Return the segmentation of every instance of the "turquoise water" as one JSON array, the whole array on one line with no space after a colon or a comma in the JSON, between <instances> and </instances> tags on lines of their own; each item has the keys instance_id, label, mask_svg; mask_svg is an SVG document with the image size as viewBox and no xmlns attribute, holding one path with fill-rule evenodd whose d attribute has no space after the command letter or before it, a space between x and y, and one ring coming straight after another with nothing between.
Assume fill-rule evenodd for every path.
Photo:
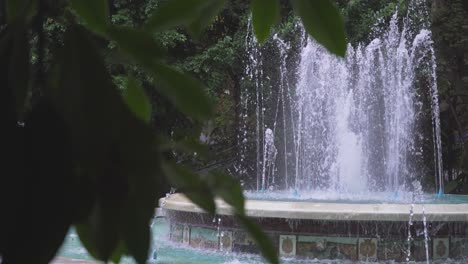
<instances>
[{"instance_id":1,"label":"turquoise water","mask_svg":"<svg viewBox=\"0 0 468 264\"><path fill-rule=\"evenodd\" d=\"M199 264L218 264L223 263L227 264L250 263L264 263L260 257L256 255L249 255L245 254L241 255L235 254L226 254L212 251L200 250L182 246L178 244L169 241L169 226L164 219L156 219L152 226L153 240L152 252L148 263L155 264L184 264L188 263ZM62 257L91 260L93 259L87 252L82 245L73 227L69 232L62 247L57 255ZM133 264L136 262L131 258L122 258L121 263L128 264ZM154 259L154 251L157 255L157 259ZM297 262L289 262L293 263Z\"/></svg>"},{"instance_id":2,"label":"turquoise water","mask_svg":"<svg viewBox=\"0 0 468 264\"><path fill-rule=\"evenodd\" d=\"M148 263L153 264L241 264L262 264L266 263L259 255L226 253L196 249L170 242L168 238L169 234L169 226L164 219L156 219L153 224L152 229L154 240L152 254L156 251L157 257L155 260L152 255ZM64 243L57 256L78 259L82 259L93 260L83 247L74 229L71 229L68 234ZM353 263L348 262L310 260L304 261L289 259L283 259L282 263L294 264L305 263L335 264L336 263ZM122 259L121 263L128 264L133 264L136 262L129 257Z\"/></svg>"},{"instance_id":3,"label":"turquoise water","mask_svg":"<svg viewBox=\"0 0 468 264\"><path fill-rule=\"evenodd\" d=\"M244 254L227 254L219 252L195 249L183 246L169 241L169 226L164 219L156 219L152 226L152 230L154 241L152 248L151 258L147 263L156 264L184 264L188 263L199 264L234 264L249 263L256 264L265 263L260 256ZM93 260L83 247L73 227L69 232L64 243L59 251L58 256L77 259L82 259ZM136 262L129 257L122 259L121 263L128 264L133 264ZM285 261L288 263L305 263L298 261ZM153 258L155 251L157 255L157 259Z\"/></svg>"},{"instance_id":4,"label":"turquoise water","mask_svg":"<svg viewBox=\"0 0 468 264\"><path fill-rule=\"evenodd\" d=\"M151 257L147 264L262 264L266 263L260 256L247 254L241 254L225 253L203 250L194 249L170 242L168 238L169 234L169 226L164 219L156 219L152 225L152 229L154 240ZM71 229L68 234L62 247L57 255L62 257L78 259L84 259L91 260L92 258L83 247L75 231ZM280 262L290 264L310 263L327 264L340 264L354 263L349 261L313 260L304 260L284 259ZM430 262L433 263L442 263L459 264L468 263L467 261L449 261L446 260L438 262ZM127 257L122 259L120 263L127 264L134 264L133 259ZM157 259L152 258L155 251L157 255Z\"/></svg>"}]
</instances>

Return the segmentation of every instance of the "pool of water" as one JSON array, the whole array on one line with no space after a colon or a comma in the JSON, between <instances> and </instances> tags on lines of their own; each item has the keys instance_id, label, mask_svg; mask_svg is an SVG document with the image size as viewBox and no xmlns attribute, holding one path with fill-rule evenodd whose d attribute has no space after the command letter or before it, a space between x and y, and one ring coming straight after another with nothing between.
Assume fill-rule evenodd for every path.
<instances>
[{"instance_id":1,"label":"pool of water","mask_svg":"<svg viewBox=\"0 0 468 264\"><path fill-rule=\"evenodd\" d=\"M332 203L369 203L392 204L408 204L412 203L421 204L459 204L468 203L468 195L459 195L445 194L441 195L433 194L422 194L414 197L412 192L397 192L393 193L385 192L371 192L359 194L325 191L311 191L303 192L292 190L287 191L245 191L244 193L247 199L258 200L283 201L311 202Z\"/></svg>"},{"instance_id":2,"label":"pool of water","mask_svg":"<svg viewBox=\"0 0 468 264\"><path fill-rule=\"evenodd\" d=\"M224 264L240 264L249 263L256 264L265 263L261 257L257 255L243 254L228 254L219 252L196 249L174 243L169 241L169 226L164 219L158 219L153 222L152 231L154 240L153 242L151 255L148 264ZM77 259L82 259L91 260L93 259L87 252L82 245L73 227L69 232L62 246L57 255L63 257ZM136 262L131 258L126 257L122 259L121 263L128 264L135 264ZM289 263L305 263L305 262L284 259L284 262ZM339 263L337 262L325 262L328 263Z\"/></svg>"},{"instance_id":3,"label":"pool of water","mask_svg":"<svg viewBox=\"0 0 468 264\"><path fill-rule=\"evenodd\" d=\"M151 255L148 264L239 264L267 264L259 255L225 253L195 249L170 242L168 238L169 232L169 226L164 219L158 219L153 222L152 231L154 240L153 242ZM64 243L56 256L77 259L82 259L93 260L83 247L73 227L69 232ZM334 260L299 260L282 258L281 263L293 264L306 263L331 264L336 264L340 263L344 264L357 262ZM430 263L441 263L460 264L467 263L467 260L459 261L449 261L445 260L437 262L437 261ZM121 263L126 264L135 264L136 262L131 258L126 257L122 259ZM388 264L393 262L384 262Z\"/></svg>"}]
</instances>

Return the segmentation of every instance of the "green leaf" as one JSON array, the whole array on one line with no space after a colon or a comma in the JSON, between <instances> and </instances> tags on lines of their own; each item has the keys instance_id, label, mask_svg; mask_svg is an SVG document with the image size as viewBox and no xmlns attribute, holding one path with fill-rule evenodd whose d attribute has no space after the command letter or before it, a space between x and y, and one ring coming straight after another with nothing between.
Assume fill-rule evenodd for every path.
<instances>
[{"instance_id":1,"label":"green leaf","mask_svg":"<svg viewBox=\"0 0 468 264\"><path fill-rule=\"evenodd\" d=\"M161 158L157 152L154 134L154 132L148 124L144 123L130 115L127 114L123 116L125 127L121 128L122 132L120 139L120 143L122 150L124 165L121 169L125 175L128 175L128 188L129 186L128 198L124 206L124 212L122 229L122 233L128 253L132 255L138 263L146 263L147 258L151 242L150 229L149 224L154 212L155 203L156 199L160 197L160 189L164 188L165 193L170 189L163 184L162 173L159 165Z\"/></svg>"},{"instance_id":2,"label":"green leaf","mask_svg":"<svg viewBox=\"0 0 468 264\"><path fill-rule=\"evenodd\" d=\"M103 174L103 165L109 154L109 147L119 131L120 117L123 111L128 110L119 91L114 85L108 73L103 60L90 36L90 32L79 26L71 26L64 37L64 46L57 54L50 76L51 84L49 89L45 91L69 125L71 129L75 149L84 167L93 171L86 171L96 177Z\"/></svg>"},{"instance_id":3,"label":"green leaf","mask_svg":"<svg viewBox=\"0 0 468 264\"><path fill-rule=\"evenodd\" d=\"M2 95L0 98L0 115L4 121L7 120L9 121L10 125L14 125L18 122L15 102L14 92L8 84L9 80L9 74L10 65L9 65L13 39L13 29L11 29L11 26L7 26L0 34L0 82L5 85L0 86L1 91Z\"/></svg>"},{"instance_id":4,"label":"green leaf","mask_svg":"<svg viewBox=\"0 0 468 264\"><path fill-rule=\"evenodd\" d=\"M343 20L338 9L331 0L292 0L294 10L301 18L306 30L315 40L326 48L331 52L339 56L344 57L346 50L346 39Z\"/></svg>"},{"instance_id":5,"label":"green leaf","mask_svg":"<svg viewBox=\"0 0 468 264\"><path fill-rule=\"evenodd\" d=\"M96 248L95 242L93 238L93 232L89 224L87 223L81 223L75 225L75 229L79 238L81 243L89 254L94 258L98 259L99 257Z\"/></svg>"},{"instance_id":6,"label":"green leaf","mask_svg":"<svg viewBox=\"0 0 468 264\"><path fill-rule=\"evenodd\" d=\"M93 30L99 33L105 33L107 27L109 22L108 17L109 19L108 0L71 0L71 5L74 10L82 17L87 25Z\"/></svg>"},{"instance_id":7,"label":"green leaf","mask_svg":"<svg viewBox=\"0 0 468 264\"><path fill-rule=\"evenodd\" d=\"M9 79L9 84L10 89L14 89L15 98L16 104L16 110L18 114L22 114L25 104L25 102L29 85L29 79L25 76L29 76L30 70L30 64L29 66L30 58L30 51L28 35L26 28L20 27L15 30L14 37L14 41L10 60Z\"/></svg>"},{"instance_id":8,"label":"green leaf","mask_svg":"<svg viewBox=\"0 0 468 264\"><path fill-rule=\"evenodd\" d=\"M45 90L45 96L51 99L55 106L62 115L70 128L75 158L80 167L83 175L88 175L92 180L96 197L90 216L86 219L90 230L92 243L95 247L95 253L100 260L108 260L113 254L121 239L119 232L121 224L122 205L127 193L126 175L122 174L123 164L119 147L115 142L122 130L121 118L124 112L129 111L124 102L120 93L113 84L108 73L103 60L90 37L89 32L80 26L73 25L68 30L64 39L64 46L58 53L50 75L51 85L50 89Z\"/></svg>"},{"instance_id":9,"label":"green leaf","mask_svg":"<svg viewBox=\"0 0 468 264\"><path fill-rule=\"evenodd\" d=\"M156 88L165 96L182 112L190 116L199 120L203 120L211 117L213 112L211 103L204 91L204 89L200 82L191 77L163 64L154 64L150 70L150 72L154 74L158 82Z\"/></svg>"},{"instance_id":10,"label":"green leaf","mask_svg":"<svg viewBox=\"0 0 468 264\"><path fill-rule=\"evenodd\" d=\"M176 26L189 24L192 20L196 19L203 8L210 0L173 0L171 1L167 1L159 7L154 12L149 19L145 27L146 29L154 31L160 31Z\"/></svg>"},{"instance_id":11,"label":"green leaf","mask_svg":"<svg viewBox=\"0 0 468 264\"><path fill-rule=\"evenodd\" d=\"M252 14L252 20L254 31L258 40L263 43L269 35L271 28L274 24L279 15L280 6L278 0L253 0L251 4Z\"/></svg>"},{"instance_id":12,"label":"green leaf","mask_svg":"<svg viewBox=\"0 0 468 264\"><path fill-rule=\"evenodd\" d=\"M107 261L120 255L120 250L119 245L121 244L120 233L121 223L119 214L117 214L115 206L111 206L110 208L106 208L101 204L95 206L92 213L87 221L76 225L76 230L81 242L89 253L95 258L100 260Z\"/></svg>"},{"instance_id":13,"label":"green leaf","mask_svg":"<svg viewBox=\"0 0 468 264\"><path fill-rule=\"evenodd\" d=\"M156 149L154 132L148 124L131 111L135 111L145 119L149 116L147 107L140 109L147 101L141 88L136 88L130 83L127 93L123 97L113 83L103 60L88 31L82 27L74 25L70 27L65 37L64 46L58 53L51 71L52 89L46 90L46 96L50 97L68 122L72 133L75 153L83 175L88 175L92 179L97 197L90 215L85 221L88 227L88 243L97 257L102 260L118 257L121 243L125 244L125 249L141 264L146 260L150 243L149 231L149 221L153 214L156 197L163 185L157 176L162 174L158 166L160 158Z\"/></svg>"},{"instance_id":14,"label":"green leaf","mask_svg":"<svg viewBox=\"0 0 468 264\"><path fill-rule=\"evenodd\" d=\"M202 28L206 26L224 5L225 0L173 0L167 2L156 9L149 19L145 27L147 30L156 31L161 31L176 26L189 26L190 32L196 35L200 32Z\"/></svg>"},{"instance_id":15,"label":"green leaf","mask_svg":"<svg viewBox=\"0 0 468 264\"><path fill-rule=\"evenodd\" d=\"M133 29L128 27L120 27L114 26L108 29L108 33L111 39L117 42L119 48L128 55L132 57L135 61L141 64L146 66L150 65L158 59L160 59L164 53L162 50L161 46L157 44L153 37L148 33L144 31L138 30Z\"/></svg>"},{"instance_id":16,"label":"green leaf","mask_svg":"<svg viewBox=\"0 0 468 264\"><path fill-rule=\"evenodd\" d=\"M51 89L46 90L46 96L50 97L69 123L74 139L74 149L84 175L91 174L97 196L91 215L86 221L89 231L89 240L97 258L104 260L120 255L119 248L123 240L126 250L141 264L146 260L150 243L149 222L154 211L156 195L163 187L157 176L162 174L158 168L160 159L155 144L154 132L145 120L149 119L149 106L140 108L148 102L141 87L136 87L136 81L130 80L126 94L122 96L111 80L102 58L88 32L79 26L72 26L65 35L65 44L52 68L51 75ZM131 112L136 111L142 118Z\"/></svg>"},{"instance_id":17,"label":"green leaf","mask_svg":"<svg viewBox=\"0 0 468 264\"><path fill-rule=\"evenodd\" d=\"M28 1L26 0L6 0L6 4L5 2L6 8L7 13L6 11L8 21L10 22L14 20L20 15L21 11L21 10L25 8Z\"/></svg>"},{"instance_id":18,"label":"green leaf","mask_svg":"<svg viewBox=\"0 0 468 264\"><path fill-rule=\"evenodd\" d=\"M225 4L225 0L209 0L211 1L206 1L207 3L203 8L200 13L197 19L193 20L188 26L188 29L192 35L196 38L199 38L203 30L212 22L214 17L219 13L224 6Z\"/></svg>"},{"instance_id":19,"label":"green leaf","mask_svg":"<svg viewBox=\"0 0 468 264\"><path fill-rule=\"evenodd\" d=\"M2 88L7 90L3 92L3 97L6 101L1 105L9 107L8 111L18 119L20 114L22 114L25 105L25 101L29 85L29 78L28 78L30 71L30 49L27 29L22 23L14 23L7 28L3 36L0 40L0 67L3 68L0 79L6 85Z\"/></svg>"},{"instance_id":20,"label":"green leaf","mask_svg":"<svg viewBox=\"0 0 468 264\"><path fill-rule=\"evenodd\" d=\"M152 214L148 216L144 211L140 209L141 205L139 200L132 199L126 207L126 213L124 217L124 223L122 228L123 234L127 248L130 254L134 257L137 262L141 264L145 264L150 250L151 241L150 222L150 218L155 209L153 205L150 211L148 211Z\"/></svg>"},{"instance_id":21,"label":"green leaf","mask_svg":"<svg viewBox=\"0 0 468 264\"><path fill-rule=\"evenodd\" d=\"M109 261L116 251L121 241L121 230L123 227L122 215L124 214L121 205L120 197L115 199L116 201L111 200L118 195L112 194L120 191L116 188L99 189L99 191L103 192L100 199L93 210L89 219L92 229L92 238L95 242L97 255L99 260ZM112 175L108 175L105 179L112 180Z\"/></svg>"},{"instance_id":22,"label":"green leaf","mask_svg":"<svg viewBox=\"0 0 468 264\"><path fill-rule=\"evenodd\" d=\"M103 258L98 251L97 244L96 231L89 222L84 223L80 223L74 226L77 233L81 243L89 254L94 258L97 259ZM114 250L110 258L114 263L119 263L120 258L126 253L125 247L125 243L121 240L120 240Z\"/></svg>"},{"instance_id":23,"label":"green leaf","mask_svg":"<svg viewBox=\"0 0 468 264\"><path fill-rule=\"evenodd\" d=\"M36 10L35 8L37 3L36 4L36 0L6 0L6 13L8 22L10 23L18 19L29 20L33 17Z\"/></svg>"},{"instance_id":24,"label":"green leaf","mask_svg":"<svg viewBox=\"0 0 468 264\"><path fill-rule=\"evenodd\" d=\"M203 176L203 180L205 180L215 195L220 197L234 208L238 214L242 214L243 215L245 211L244 207L245 199L243 193L242 188L238 180L235 179L229 175L218 171L215 171L210 173Z\"/></svg>"},{"instance_id":25,"label":"green leaf","mask_svg":"<svg viewBox=\"0 0 468 264\"><path fill-rule=\"evenodd\" d=\"M209 187L205 182L201 180L199 176L182 166L174 164L166 161L163 165L163 169L169 180L175 188L179 188L186 194L189 199L199 206L208 213L215 214L215 208L214 197Z\"/></svg>"},{"instance_id":26,"label":"green leaf","mask_svg":"<svg viewBox=\"0 0 468 264\"><path fill-rule=\"evenodd\" d=\"M139 118L145 122L149 124L151 117L151 105L149 100L145 92L138 82L134 77L128 77L126 83L126 87L123 92L123 96L124 100L131 111Z\"/></svg>"},{"instance_id":27,"label":"green leaf","mask_svg":"<svg viewBox=\"0 0 468 264\"><path fill-rule=\"evenodd\" d=\"M30 113L25 120L23 142L17 147L23 147L23 155L16 157L24 159L25 170L20 173L12 171L11 177L19 178L21 188L17 189L18 194L8 196L9 202L15 204L17 209L14 216L15 221L9 225L7 235L2 231L2 236L9 235L7 242L2 249L2 263L33 263L44 264L49 263L56 253L64 239L72 221L72 209L69 205L74 192L74 184L72 174L72 153L67 128L61 117L50 104L40 100L33 107ZM31 215L35 215L35 226L29 226ZM27 249L27 255L20 249ZM3 212L6 207L2 207ZM10 185L9 188L15 187Z\"/></svg>"},{"instance_id":28,"label":"green leaf","mask_svg":"<svg viewBox=\"0 0 468 264\"><path fill-rule=\"evenodd\" d=\"M125 255L126 250L125 247L125 243L121 240L118 245L114 251L114 252L111 257L111 261L114 263L120 263L120 261L123 255Z\"/></svg>"},{"instance_id":29,"label":"green leaf","mask_svg":"<svg viewBox=\"0 0 468 264\"><path fill-rule=\"evenodd\" d=\"M248 231L252 238L256 243L256 244L260 249L263 255L267 261L273 264L278 264L279 262L277 254L275 249L271 241L267 235L261 230L262 229L245 215L237 215L237 216L244 228Z\"/></svg>"}]
</instances>

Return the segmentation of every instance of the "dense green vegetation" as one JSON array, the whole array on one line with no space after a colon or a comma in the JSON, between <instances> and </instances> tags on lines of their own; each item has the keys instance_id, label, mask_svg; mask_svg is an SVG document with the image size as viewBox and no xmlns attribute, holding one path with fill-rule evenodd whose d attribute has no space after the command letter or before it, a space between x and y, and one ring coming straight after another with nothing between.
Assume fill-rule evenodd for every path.
<instances>
[{"instance_id":1,"label":"dense green vegetation","mask_svg":"<svg viewBox=\"0 0 468 264\"><path fill-rule=\"evenodd\" d=\"M257 225L245 216L243 195L240 183L217 169L199 175L181 164L185 160L208 156L205 147L198 143L199 130L214 120L222 125L232 120L220 108L231 110L233 106L221 96L228 93L224 85L238 73L241 35L236 35L245 20L248 8L252 7L255 32L260 39L265 39L280 16L281 1L253 0L251 4L232 1L227 4L222 0L125 1L86 0L10 0L0 2L0 80L2 91L0 117L3 127L2 145L5 158L2 163L5 173L0 179L0 206L2 213L0 224L0 253L3 263L46 263L55 255L71 224L75 225L81 241L91 255L101 260L118 262L122 255L130 255L139 263L146 263L150 242L149 224L157 200L172 186L176 187L208 213L215 214L214 196L219 196L232 206L239 221L255 240L267 260L278 264L278 259L270 241ZM303 19L308 32L331 51L343 57L345 51L344 27L338 10L330 0L291 0L292 7ZM213 116L212 100L216 101L217 116ZM310 12L317 15L312 19L306 17ZM29 221L32 215L35 219L33 226Z\"/></svg>"},{"instance_id":2,"label":"dense green vegetation","mask_svg":"<svg viewBox=\"0 0 468 264\"><path fill-rule=\"evenodd\" d=\"M434 0L432 8L432 30L436 49L437 61L438 87L441 100L441 121L442 125L444 169L447 173L449 182L445 188L447 193L461 193L468 194L468 86L468 3L462 0L444 1L438 0Z\"/></svg>"},{"instance_id":3,"label":"dense green vegetation","mask_svg":"<svg viewBox=\"0 0 468 264\"><path fill-rule=\"evenodd\" d=\"M3 152L7 158L2 160L4 171L0 181L0 206L3 216L0 222L0 253L5 263L45 263L53 257L71 224L76 225L80 238L95 258L117 260L124 254L133 256L141 264L146 260L150 240L148 226L156 201L174 186L187 193L192 200L211 213L215 210L213 195L219 195L235 207L240 220L262 246L265 256L272 262L278 262L265 236L244 216L242 191L239 183L219 170L231 166L237 152L237 140L239 93L245 65L245 38L250 10L254 11L253 22L258 39L268 42L271 26L276 23L275 29L285 36L294 34L294 14L305 17L312 13L322 17L305 21L308 32L338 55L344 54L344 30L351 44L370 41L374 25L387 22L396 9L403 15L408 1L396 0L342 0L336 1L346 23L344 29L336 11L328 0L307 1L237 0L73 0L10 0L0 2L0 69L2 140ZM468 192L467 172L468 86L468 5L462 0L445 1L433 0L432 24L438 63L438 78L441 100L445 169L450 172L447 192ZM35 226L30 223L31 216L36 216ZM206 145L198 144L201 134Z\"/></svg>"}]
</instances>

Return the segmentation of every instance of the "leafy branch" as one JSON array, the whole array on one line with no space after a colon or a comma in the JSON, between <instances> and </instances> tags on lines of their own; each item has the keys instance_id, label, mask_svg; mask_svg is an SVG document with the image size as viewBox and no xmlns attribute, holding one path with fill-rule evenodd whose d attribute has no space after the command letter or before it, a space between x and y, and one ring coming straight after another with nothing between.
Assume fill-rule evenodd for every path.
<instances>
[{"instance_id":1,"label":"leafy branch","mask_svg":"<svg viewBox=\"0 0 468 264\"><path fill-rule=\"evenodd\" d=\"M233 207L236 216L257 243L266 259L272 263L279 263L276 251L264 232L245 215L245 202L239 181L218 171L199 175L164 157L169 143L156 133L149 123L152 109L150 101L140 83L132 76L124 77L123 92L116 86L97 43L115 43L120 53L150 76L153 87L179 110L197 123L212 118L213 108L201 82L167 65L166 52L154 37L176 26L184 26L194 37L198 37L224 7L225 0L178 0L166 1L155 10L141 29L113 25L109 19L109 9L107 0L83 0L57 1L35 0L6 0L7 23L0 31L0 81L2 85L1 120L5 126L2 144L4 153L8 154L2 165L9 174L2 176L0 183L0 199L3 216L0 223L0 253L4 263L48 263L54 256L71 225L75 225L81 241L92 256L101 260L118 262L123 255L132 255L138 263L146 263L151 239L149 225L157 198L166 191L163 182L167 179L176 187L184 190L189 198L207 212L213 214L217 211L213 198L220 197ZM304 23L306 29L315 39L337 55L343 56L346 48L342 20L331 0L293 0L293 7ZM279 16L279 1L252 0L252 9L255 32L259 40L265 41ZM51 65L44 62L44 21L51 15L51 10L62 10L68 25L62 36L64 43L51 51ZM30 109L26 109L29 93L39 87L42 92ZM186 144L181 148L188 152L199 151L204 147L197 144ZM31 28L40 38L35 47L30 43ZM34 65L30 64L33 50L39 50L39 62ZM35 66L41 78L32 78L30 73ZM37 218L35 226L28 222L31 216Z\"/></svg>"}]
</instances>

